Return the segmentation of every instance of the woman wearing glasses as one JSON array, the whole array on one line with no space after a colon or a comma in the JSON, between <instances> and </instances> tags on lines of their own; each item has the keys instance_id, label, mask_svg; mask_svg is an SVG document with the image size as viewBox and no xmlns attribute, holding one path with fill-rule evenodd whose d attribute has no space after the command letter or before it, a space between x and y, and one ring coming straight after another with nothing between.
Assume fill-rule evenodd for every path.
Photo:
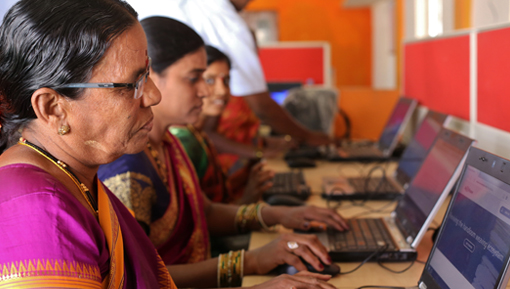
<instances>
[{"instance_id":1,"label":"woman wearing glasses","mask_svg":"<svg viewBox=\"0 0 510 289\"><path fill-rule=\"evenodd\" d=\"M112 161L126 153L137 153L145 147L153 122L151 107L160 101L161 95L148 76L149 61L145 35L134 10L125 2L118 0L95 0L79 1L57 0L22 0L13 6L3 20L0 30L0 143L9 147L0 157L0 287L103 288L176 288L155 249L128 210L96 177L99 165Z\"/></svg>"},{"instance_id":2,"label":"woman wearing glasses","mask_svg":"<svg viewBox=\"0 0 510 289\"><path fill-rule=\"evenodd\" d=\"M141 21L149 42L149 54L152 58L151 76L162 95L162 102L154 108L154 128L149 135L149 143L144 152L133 155L124 155L113 163L101 166L99 176L112 191L134 212L137 219L144 228L163 259L178 286L183 287L233 287L241 285L242 275L265 274L280 264L288 263L300 270L306 270L299 258L300 255L318 270L322 270L320 259L328 265L331 261L326 250L317 239L306 235L287 234L258 250L229 252L211 260L209 249L209 234L221 236L265 228L272 225L281 224L289 228L308 229L311 220L323 221L340 230L345 229L346 225L339 215L333 211L311 207L294 208L265 206L261 203L241 206L213 203L203 196L195 170L179 140L167 130L171 125L178 124L194 123L200 114L203 98L208 96L209 92L202 75L207 68L204 42L191 28L173 19L161 17L151 17ZM328 284L319 280L328 277L304 274L305 276L279 277L271 282L286 284L283 288L332 288ZM275 284L262 284L260 288L274 288Z\"/></svg>"}]
</instances>

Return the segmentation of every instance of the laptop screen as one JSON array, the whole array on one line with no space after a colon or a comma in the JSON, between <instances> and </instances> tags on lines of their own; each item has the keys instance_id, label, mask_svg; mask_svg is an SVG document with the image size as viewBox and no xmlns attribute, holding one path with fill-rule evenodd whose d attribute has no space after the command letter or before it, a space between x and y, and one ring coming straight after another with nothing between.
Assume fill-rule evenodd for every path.
<instances>
[{"instance_id":1,"label":"laptop screen","mask_svg":"<svg viewBox=\"0 0 510 289\"><path fill-rule=\"evenodd\" d=\"M402 184L408 184L418 171L429 149L432 145L439 132L440 131L447 116L444 114L429 111L424 118L415 134L403 153L399 162L397 170L397 179Z\"/></svg>"},{"instance_id":2,"label":"laptop screen","mask_svg":"<svg viewBox=\"0 0 510 289\"><path fill-rule=\"evenodd\" d=\"M502 273L507 263L510 247L510 185L498 179L471 166L467 166L448 214L443 223L444 227L430 256L425 270L441 288L500 288L495 286L502 277Z\"/></svg>"},{"instance_id":3,"label":"laptop screen","mask_svg":"<svg viewBox=\"0 0 510 289\"><path fill-rule=\"evenodd\" d=\"M446 129L443 129L431 149L418 172L395 209L397 215L397 219L406 233L414 239L420 231L451 179L471 144L471 140L463 136ZM452 181L451 186L454 186Z\"/></svg>"},{"instance_id":4,"label":"laptop screen","mask_svg":"<svg viewBox=\"0 0 510 289\"><path fill-rule=\"evenodd\" d=\"M414 103L409 99L401 98L398 102L385 126L383 131L379 140L379 147L381 151L389 149L392 145L407 115L409 110Z\"/></svg>"}]
</instances>

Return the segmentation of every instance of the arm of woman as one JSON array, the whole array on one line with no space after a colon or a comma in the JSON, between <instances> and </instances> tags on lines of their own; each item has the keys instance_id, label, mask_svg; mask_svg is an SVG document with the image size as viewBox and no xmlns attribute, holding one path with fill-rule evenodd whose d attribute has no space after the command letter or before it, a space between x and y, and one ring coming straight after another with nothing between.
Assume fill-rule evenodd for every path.
<instances>
[{"instance_id":1,"label":"arm of woman","mask_svg":"<svg viewBox=\"0 0 510 289\"><path fill-rule=\"evenodd\" d=\"M218 258L213 258L201 262L190 264L172 265L166 266L174 282L178 288L196 288L200 287L205 288L217 287L217 270Z\"/></svg>"},{"instance_id":2,"label":"arm of woman","mask_svg":"<svg viewBox=\"0 0 510 289\"><path fill-rule=\"evenodd\" d=\"M236 205L217 203L210 201L205 194L203 194L204 204L204 209L207 221L208 228L211 235L216 236L233 235L238 233L235 223L235 217L239 207L240 206Z\"/></svg>"},{"instance_id":3,"label":"arm of woman","mask_svg":"<svg viewBox=\"0 0 510 289\"><path fill-rule=\"evenodd\" d=\"M206 288L217 287L217 270L218 258L214 258L201 262L192 264L174 265L166 266L172 277L174 282L178 288ZM332 276L318 274L307 272L301 272L293 276L285 275L281 275L268 281L253 287L254 289L257 288L300 288L329 289L336 288L327 282ZM250 275L254 273L246 272L246 275Z\"/></svg>"}]
</instances>

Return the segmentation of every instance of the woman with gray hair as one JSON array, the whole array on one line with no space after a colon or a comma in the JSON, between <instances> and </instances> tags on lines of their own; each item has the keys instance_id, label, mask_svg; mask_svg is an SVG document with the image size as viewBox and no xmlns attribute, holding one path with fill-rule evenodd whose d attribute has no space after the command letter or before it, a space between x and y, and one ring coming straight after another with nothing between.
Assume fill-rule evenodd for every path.
<instances>
[{"instance_id":1,"label":"woman with gray hair","mask_svg":"<svg viewBox=\"0 0 510 289\"><path fill-rule=\"evenodd\" d=\"M8 147L0 157L0 283L0 287L103 288L176 288L158 253L128 210L97 178L98 165L110 162L126 153L137 153L145 147L153 120L151 107L160 101L161 95L149 77L150 60L147 54L147 41L135 11L122 0L22 0L13 6L6 15L0 29L0 146Z\"/></svg>"}]
</instances>

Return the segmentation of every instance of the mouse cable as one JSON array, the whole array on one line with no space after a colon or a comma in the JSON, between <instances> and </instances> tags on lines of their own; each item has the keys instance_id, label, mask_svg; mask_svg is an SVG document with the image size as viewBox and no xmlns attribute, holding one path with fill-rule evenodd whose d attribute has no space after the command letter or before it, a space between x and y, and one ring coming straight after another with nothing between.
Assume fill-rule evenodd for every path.
<instances>
[{"instance_id":1,"label":"mouse cable","mask_svg":"<svg viewBox=\"0 0 510 289\"><path fill-rule=\"evenodd\" d=\"M356 218L365 215L373 213L392 213L383 211L388 207L396 202L395 200L391 200L393 201L389 201L388 204L386 204L383 206L377 209L373 209L368 207L365 205L363 206L368 208L368 210L364 212L361 212L350 217L351 218Z\"/></svg>"},{"instance_id":2,"label":"mouse cable","mask_svg":"<svg viewBox=\"0 0 510 289\"><path fill-rule=\"evenodd\" d=\"M393 273L398 274L405 273L407 271L414 265L415 261L413 260L410 265L402 270L398 271L392 269L383 264L379 259L377 262L379 266Z\"/></svg>"},{"instance_id":3,"label":"mouse cable","mask_svg":"<svg viewBox=\"0 0 510 289\"><path fill-rule=\"evenodd\" d=\"M381 165L377 165L372 168L365 179L364 189L368 196L367 200L371 199L375 194L379 193L382 188L382 185L387 181L386 178L386 169ZM377 185L374 190L374 191L371 192L369 187L371 179L375 179L372 175L376 170L380 170L382 172L382 176L379 180Z\"/></svg>"},{"instance_id":4,"label":"mouse cable","mask_svg":"<svg viewBox=\"0 0 510 289\"><path fill-rule=\"evenodd\" d=\"M340 272L340 275L344 275L352 273L356 271L369 261L374 257L381 253L382 253L387 250L388 245L387 245L380 247L363 260L360 264L353 269L349 271L345 272Z\"/></svg>"}]
</instances>

